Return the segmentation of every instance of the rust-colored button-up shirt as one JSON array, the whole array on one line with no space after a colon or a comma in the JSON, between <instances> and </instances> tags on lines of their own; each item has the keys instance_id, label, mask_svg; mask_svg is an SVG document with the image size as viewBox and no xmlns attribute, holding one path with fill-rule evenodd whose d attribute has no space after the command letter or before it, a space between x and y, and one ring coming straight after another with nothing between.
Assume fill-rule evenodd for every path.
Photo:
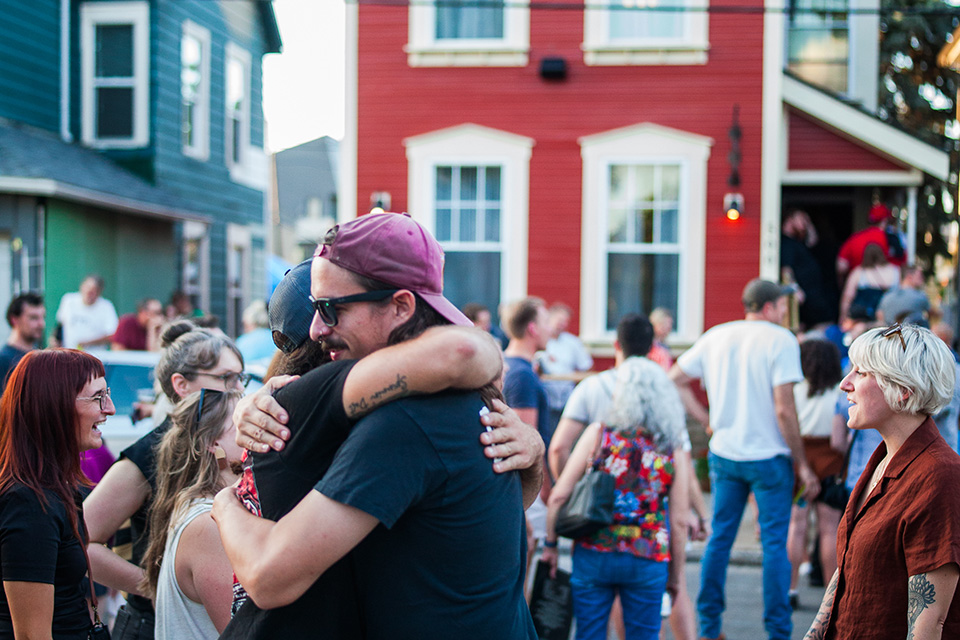
<instances>
[{"instance_id":1,"label":"rust-colored button-up shirt","mask_svg":"<svg viewBox=\"0 0 960 640\"><path fill-rule=\"evenodd\" d=\"M886 446L883 442L874 453L853 491L839 527L837 544L839 573L837 589L826 637L839 640L893 639L902 640L907 634L908 578L954 563L960 564L960 458L941 437L933 420L928 418L908 439L892 458L875 490L867 496L859 513L853 514L861 494L868 490L872 474L886 454ZM960 638L960 597L954 597L942 634L943 638Z\"/></svg>"}]
</instances>

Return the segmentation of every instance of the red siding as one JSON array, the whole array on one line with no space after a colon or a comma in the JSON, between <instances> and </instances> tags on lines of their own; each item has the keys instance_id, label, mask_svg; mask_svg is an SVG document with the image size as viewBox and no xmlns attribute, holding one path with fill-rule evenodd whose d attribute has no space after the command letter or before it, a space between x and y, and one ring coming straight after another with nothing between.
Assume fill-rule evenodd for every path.
<instances>
[{"instance_id":1,"label":"red siding","mask_svg":"<svg viewBox=\"0 0 960 640\"><path fill-rule=\"evenodd\" d=\"M902 171L904 167L893 162L873 149L852 141L823 123L790 110L788 114L788 169L793 170Z\"/></svg>"},{"instance_id":2,"label":"red siding","mask_svg":"<svg viewBox=\"0 0 960 640\"><path fill-rule=\"evenodd\" d=\"M469 122L535 138L530 167L529 293L579 309L582 176L579 137L647 121L715 139L708 167L705 326L742 316L739 294L745 282L758 274L761 147L762 16L710 14L710 51L707 65L669 66L586 67L582 58L583 10L536 10L535 2L531 12L530 64L522 68L409 68L403 48L407 41L407 7L359 5L358 208L366 212L372 191L390 191L395 211L407 207L407 166L403 138ZM733 105L740 104L740 120L743 131L741 177L747 212L734 224L723 217L722 204L728 174L729 135ZM569 71L565 82L545 82L537 74L541 57L565 57ZM751 0L750 5L762 6L761 0Z\"/></svg>"}]
</instances>

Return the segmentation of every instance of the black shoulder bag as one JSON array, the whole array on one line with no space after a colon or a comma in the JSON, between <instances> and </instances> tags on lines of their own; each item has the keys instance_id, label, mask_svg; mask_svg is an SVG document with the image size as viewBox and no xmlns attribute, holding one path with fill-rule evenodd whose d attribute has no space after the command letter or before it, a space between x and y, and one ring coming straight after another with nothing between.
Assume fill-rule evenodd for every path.
<instances>
[{"instance_id":1,"label":"black shoulder bag","mask_svg":"<svg viewBox=\"0 0 960 640\"><path fill-rule=\"evenodd\" d=\"M557 535L574 539L589 535L613 523L614 515L614 499L615 477L597 468L596 464L606 427L601 426L596 448L584 476L578 481L566 503L559 509L555 527Z\"/></svg>"}]
</instances>

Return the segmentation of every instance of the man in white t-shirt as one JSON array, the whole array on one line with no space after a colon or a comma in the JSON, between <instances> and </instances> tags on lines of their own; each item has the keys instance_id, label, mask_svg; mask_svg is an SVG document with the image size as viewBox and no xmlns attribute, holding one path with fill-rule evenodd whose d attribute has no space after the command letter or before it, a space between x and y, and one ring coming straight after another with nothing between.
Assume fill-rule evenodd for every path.
<instances>
[{"instance_id":1,"label":"man in white t-shirt","mask_svg":"<svg viewBox=\"0 0 960 640\"><path fill-rule=\"evenodd\" d=\"M571 309L563 303L554 303L549 310L548 323L551 336L544 350L537 355L541 375L546 376L542 383L547 392L550 411L551 430L556 429L564 407L574 388L577 381L582 380L593 365L593 360L588 350L579 337L567 332L572 315ZM559 376L553 380L550 376Z\"/></svg>"},{"instance_id":2,"label":"man in white t-shirt","mask_svg":"<svg viewBox=\"0 0 960 640\"><path fill-rule=\"evenodd\" d=\"M113 304L101 296L103 288L103 279L96 275L88 275L81 283L79 292L65 293L61 299L56 316L57 321L62 327L63 334L61 346L68 348L86 348L108 344L118 325L118 316Z\"/></svg>"},{"instance_id":3,"label":"man in white t-shirt","mask_svg":"<svg viewBox=\"0 0 960 640\"><path fill-rule=\"evenodd\" d=\"M758 507L763 560L764 621L770 640L788 640L792 634L791 609L788 597L790 570L786 544L793 495L795 467L806 499L812 501L819 492L819 482L804 457L792 386L803 379L798 342L791 332L780 325L787 311L786 289L772 282L756 278L746 285L742 298L746 319L714 326L680 357L669 374L678 386L687 411L711 433L709 460L713 502L712 534L701 561L701 589L697 602L701 637L709 639L720 638L727 564L748 496L754 493ZM710 405L709 413L692 392L691 382L702 379Z\"/></svg>"}]
</instances>

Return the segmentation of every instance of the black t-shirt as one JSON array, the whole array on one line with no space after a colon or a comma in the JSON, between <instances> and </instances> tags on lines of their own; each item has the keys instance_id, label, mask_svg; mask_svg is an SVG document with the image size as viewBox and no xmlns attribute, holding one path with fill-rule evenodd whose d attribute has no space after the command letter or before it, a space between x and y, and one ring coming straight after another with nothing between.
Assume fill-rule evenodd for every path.
<instances>
[{"instance_id":1,"label":"black t-shirt","mask_svg":"<svg viewBox=\"0 0 960 640\"><path fill-rule=\"evenodd\" d=\"M149 519L152 502L157 490L156 475L156 450L164 435L172 427L172 418L168 415L159 425L121 452L119 458L128 459L135 464L147 481L151 490L150 496L130 518L130 534L132 545L131 562L139 565L149 542ZM149 599L131 594L126 599L141 611L148 612L153 610Z\"/></svg>"},{"instance_id":2,"label":"black t-shirt","mask_svg":"<svg viewBox=\"0 0 960 640\"><path fill-rule=\"evenodd\" d=\"M48 504L42 505L36 493L25 485L15 484L0 496L0 580L54 584L53 639L60 640L84 638L92 623L86 607L82 580L87 571L83 549L71 526L65 506L57 494L51 491L44 492ZM5 591L0 588L0 639L14 639L13 627ZM68 508L77 509L79 530L83 532L82 509L72 503Z\"/></svg>"},{"instance_id":3,"label":"black t-shirt","mask_svg":"<svg viewBox=\"0 0 960 640\"><path fill-rule=\"evenodd\" d=\"M349 433L351 425L343 408L343 383L356 361L338 361L321 366L279 390L275 396L288 413L291 436L282 452L250 453L238 493L249 510L275 521L293 509L320 479L330 466L338 449ZM261 610L241 592L235 591L235 615L222 634L220 639L295 638L351 639L360 637L360 624L350 567L345 559L334 565L295 602L287 606L271 610Z\"/></svg>"},{"instance_id":4,"label":"black t-shirt","mask_svg":"<svg viewBox=\"0 0 960 640\"><path fill-rule=\"evenodd\" d=\"M365 637L370 640L490 639L509 640L537 638L522 591L526 550L521 484L518 473L495 474L478 441L483 428L478 415L484 404L476 392L445 392L437 395L399 400L381 408L358 422L337 454L332 467L315 489L331 499L361 509L381 522L347 557L354 569Z\"/></svg>"},{"instance_id":5,"label":"black t-shirt","mask_svg":"<svg viewBox=\"0 0 960 640\"><path fill-rule=\"evenodd\" d=\"M4 344L0 351L0 395L4 391L9 375L23 357L27 352L19 349L8 344Z\"/></svg>"}]
</instances>

